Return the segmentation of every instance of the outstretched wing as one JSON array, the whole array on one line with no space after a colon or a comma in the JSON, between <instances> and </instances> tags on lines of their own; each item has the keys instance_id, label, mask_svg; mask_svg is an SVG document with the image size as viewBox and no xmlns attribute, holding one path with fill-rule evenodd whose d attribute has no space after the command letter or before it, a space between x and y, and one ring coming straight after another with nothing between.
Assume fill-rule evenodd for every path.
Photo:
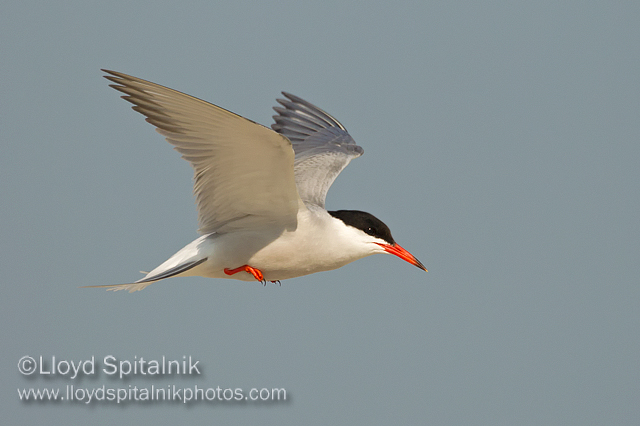
<instances>
[{"instance_id":1,"label":"outstretched wing","mask_svg":"<svg viewBox=\"0 0 640 426\"><path fill-rule=\"evenodd\" d=\"M122 98L134 104L133 109L147 117L146 121L157 127L157 129L193 167L195 172L194 192L196 199L201 233L222 232L232 229L263 226L267 223L279 223L288 226L295 223L299 200L293 171L294 165L294 154L290 141L272 130L217 106L177 91L118 72L102 70L109 74L104 77L115 83L110 86L125 94Z\"/></svg>"},{"instance_id":2,"label":"outstretched wing","mask_svg":"<svg viewBox=\"0 0 640 426\"><path fill-rule=\"evenodd\" d=\"M289 93L281 92L288 99L276 99L282 106L273 107L278 114L273 117L275 121L271 128L291 140L295 153L295 178L300 198L307 204L311 204L324 208L326 196L329 188L338 175L349 163L353 159L363 154L363 149L357 145L344 126L326 112L306 101Z\"/></svg>"}]
</instances>

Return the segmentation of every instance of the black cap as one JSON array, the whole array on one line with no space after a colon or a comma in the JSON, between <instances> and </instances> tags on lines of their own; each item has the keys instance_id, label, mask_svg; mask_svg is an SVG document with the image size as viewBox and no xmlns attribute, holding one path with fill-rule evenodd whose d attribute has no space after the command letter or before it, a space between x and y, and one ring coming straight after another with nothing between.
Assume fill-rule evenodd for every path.
<instances>
[{"instance_id":1,"label":"black cap","mask_svg":"<svg viewBox=\"0 0 640 426\"><path fill-rule=\"evenodd\" d=\"M328 213L332 216L340 220L347 225L361 230L367 234L383 240L394 246L395 242L388 227L380 220L369 213L355 210L339 210L337 211L329 211Z\"/></svg>"}]
</instances>

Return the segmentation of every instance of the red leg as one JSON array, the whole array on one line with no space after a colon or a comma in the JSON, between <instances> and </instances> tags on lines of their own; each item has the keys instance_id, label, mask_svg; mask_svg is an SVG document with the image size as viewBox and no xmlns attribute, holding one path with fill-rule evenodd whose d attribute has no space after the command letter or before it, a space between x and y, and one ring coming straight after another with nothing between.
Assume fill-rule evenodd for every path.
<instances>
[{"instance_id":1,"label":"red leg","mask_svg":"<svg viewBox=\"0 0 640 426\"><path fill-rule=\"evenodd\" d=\"M255 279L265 284L264 276L260 270L247 265L242 266L234 269L230 269L226 268L224 270L225 274L231 275L235 274L239 272L247 272L253 275Z\"/></svg>"}]
</instances>

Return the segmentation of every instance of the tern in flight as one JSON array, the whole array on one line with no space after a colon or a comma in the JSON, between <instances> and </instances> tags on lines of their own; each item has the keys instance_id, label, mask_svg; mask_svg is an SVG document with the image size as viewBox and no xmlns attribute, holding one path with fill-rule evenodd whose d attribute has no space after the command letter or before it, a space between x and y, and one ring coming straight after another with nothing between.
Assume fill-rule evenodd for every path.
<instances>
[{"instance_id":1,"label":"tern in flight","mask_svg":"<svg viewBox=\"0 0 640 426\"><path fill-rule=\"evenodd\" d=\"M325 204L327 191L335 179L351 160L363 154L363 149L356 144L343 125L325 111L298 97L282 91L285 99L277 99L275 122L270 129L215 105L166 87L118 72L103 70L112 87L124 94L123 98L165 137L194 169L194 186L201 236L180 250L141 279L131 284L96 286L114 290L138 291L155 282L169 277L190 276L239 279L245 281L273 282L337 268L364 257L378 253L392 254L426 271L423 264L394 240L388 227L381 221L369 213L353 210L326 211Z\"/></svg>"}]
</instances>

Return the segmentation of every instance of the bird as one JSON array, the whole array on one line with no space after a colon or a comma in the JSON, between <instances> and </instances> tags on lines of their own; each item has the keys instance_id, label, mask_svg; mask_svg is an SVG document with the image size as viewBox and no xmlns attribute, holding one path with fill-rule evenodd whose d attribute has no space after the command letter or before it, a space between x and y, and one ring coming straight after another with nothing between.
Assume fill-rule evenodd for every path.
<instances>
[{"instance_id":1,"label":"bird","mask_svg":"<svg viewBox=\"0 0 640 426\"><path fill-rule=\"evenodd\" d=\"M282 280L335 269L367 256L380 253L392 254L425 271L425 266L414 256L394 241L388 226L370 213L357 210L326 211L325 204L327 191L342 170L363 152L341 123L320 108L290 93L282 92L284 99L277 99L273 124L269 128L213 104L158 84L115 71L102 69L112 88L122 93L122 98L133 104L132 109L142 114L194 169L194 191L197 207L200 237L185 246L164 262L134 283L92 286L114 290L139 291L151 284L171 277L197 276L278 283Z\"/></svg>"}]
</instances>

